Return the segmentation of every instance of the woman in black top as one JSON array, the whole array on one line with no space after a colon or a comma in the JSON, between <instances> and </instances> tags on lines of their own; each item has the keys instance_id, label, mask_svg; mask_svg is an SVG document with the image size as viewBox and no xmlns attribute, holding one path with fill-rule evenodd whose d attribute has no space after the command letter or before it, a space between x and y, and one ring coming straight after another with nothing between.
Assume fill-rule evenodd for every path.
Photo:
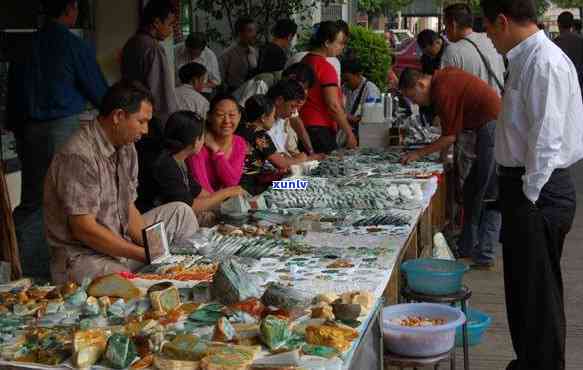
<instances>
[{"instance_id":1,"label":"woman in black top","mask_svg":"<svg viewBox=\"0 0 583 370\"><path fill-rule=\"evenodd\" d=\"M243 194L244 190L238 186L223 189L211 194L202 189L200 185L191 177L185 163L186 158L199 152L204 144L204 122L198 114L188 111L180 111L173 114L166 123L164 134L164 149L152 166L153 192L157 196L153 201L153 206L179 201L191 205L196 214L201 226L212 226L215 218L214 212L209 212L216 208L228 198Z\"/></svg>"},{"instance_id":2,"label":"woman in black top","mask_svg":"<svg viewBox=\"0 0 583 370\"><path fill-rule=\"evenodd\" d=\"M447 46L447 41L436 32L430 29L421 31L417 37L417 43L423 54L421 58L422 70L423 74L433 75L433 73L441 68L441 60L444 52Z\"/></svg>"}]
</instances>

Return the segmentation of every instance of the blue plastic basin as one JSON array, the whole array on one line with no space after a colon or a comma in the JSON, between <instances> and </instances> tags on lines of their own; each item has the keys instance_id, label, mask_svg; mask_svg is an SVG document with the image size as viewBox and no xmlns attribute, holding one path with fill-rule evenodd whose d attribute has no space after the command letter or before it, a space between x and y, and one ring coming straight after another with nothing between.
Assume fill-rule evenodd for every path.
<instances>
[{"instance_id":1,"label":"blue plastic basin","mask_svg":"<svg viewBox=\"0 0 583 370\"><path fill-rule=\"evenodd\" d=\"M470 308L468 311L468 318L467 322L468 326L468 342L470 346L473 346L481 343L483 335L490 325L492 320L490 316L478 310ZM456 346L461 347L463 346L463 342L462 327L458 327L456 330L456 336L455 340Z\"/></svg>"},{"instance_id":2,"label":"blue plastic basin","mask_svg":"<svg viewBox=\"0 0 583 370\"><path fill-rule=\"evenodd\" d=\"M466 265L460 262L440 259L424 258L426 259L417 259L406 261L401 265L401 269L406 275L408 287L412 290L419 293L433 295L446 295L455 293L461 290L463 275L469 269Z\"/></svg>"}]
</instances>

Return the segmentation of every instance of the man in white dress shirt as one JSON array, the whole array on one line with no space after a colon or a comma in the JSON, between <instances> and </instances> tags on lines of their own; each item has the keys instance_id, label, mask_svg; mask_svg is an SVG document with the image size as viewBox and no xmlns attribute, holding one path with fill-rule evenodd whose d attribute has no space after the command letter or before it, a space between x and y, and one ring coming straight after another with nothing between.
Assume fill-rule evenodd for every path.
<instances>
[{"instance_id":1,"label":"man in white dress shirt","mask_svg":"<svg viewBox=\"0 0 583 370\"><path fill-rule=\"evenodd\" d=\"M508 321L517 358L508 365L507 369L550 370L565 370L565 345L566 323L564 311L563 288L560 263L565 238L572 225L576 204L576 194L568 168L583 157L583 128L581 121L583 106L576 68L567 56L536 25L536 8L532 0L481 0L481 6L485 16L484 20L487 33L500 53L505 55L509 62L503 97L503 108L496 130L496 159L499 167L500 200L502 215L501 241L503 245L505 286Z\"/></svg>"},{"instance_id":2,"label":"man in white dress shirt","mask_svg":"<svg viewBox=\"0 0 583 370\"><path fill-rule=\"evenodd\" d=\"M194 32L188 36L183 46L177 48L176 55L176 63L177 71L179 71L181 67L189 63L194 62L201 64L207 69L208 75L208 79L207 84L202 92L208 98L211 96L215 88L221 84L221 75L218 60L216 55L207 45L207 39L205 34L201 32Z\"/></svg>"}]
</instances>

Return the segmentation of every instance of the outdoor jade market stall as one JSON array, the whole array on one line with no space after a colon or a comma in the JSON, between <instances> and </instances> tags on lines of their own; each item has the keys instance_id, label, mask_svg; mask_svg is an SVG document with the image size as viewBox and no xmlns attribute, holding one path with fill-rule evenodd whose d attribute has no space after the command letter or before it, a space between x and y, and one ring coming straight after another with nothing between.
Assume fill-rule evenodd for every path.
<instances>
[{"instance_id":1,"label":"outdoor jade market stall","mask_svg":"<svg viewBox=\"0 0 583 370\"><path fill-rule=\"evenodd\" d=\"M382 362L381 307L398 301L399 267L402 260L431 252L432 220L440 219L438 206L444 193L441 189L442 166L432 162L421 162L408 166L398 165L398 154L389 152L360 151L325 161L311 173L297 178L309 184L304 190L271 189L262 195L267 207L234 218L211 229L203 229L189 245L174 246L139 272L104 276L81 285L71 284L61 287L31 286L24 281L9 285L0 294L0 366L19 368L122 368L199 369L291 368L359 369L380 367Z\"/></svg>"}]
</instances>

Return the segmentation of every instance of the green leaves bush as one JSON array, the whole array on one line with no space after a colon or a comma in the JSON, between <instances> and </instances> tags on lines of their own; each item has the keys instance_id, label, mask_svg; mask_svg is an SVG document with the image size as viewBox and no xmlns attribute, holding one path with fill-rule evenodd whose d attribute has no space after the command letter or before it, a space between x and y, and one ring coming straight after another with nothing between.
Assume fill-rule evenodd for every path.
<instances>
[{"instance_id":1,"label":"green leaves bush","mask_svg":"<svg viewBox=\"0 0 583 370\"><path fill-rule=\"evenodd\" d=\"M387 76L392 60L392 53L383 34L378 34L367 28L359 26L350 26L350 36L348 44L348 52L346 58L358 60L363 67L365 77L377 85L381 91L386 91Z\"/></svg>"}]
</instances>

